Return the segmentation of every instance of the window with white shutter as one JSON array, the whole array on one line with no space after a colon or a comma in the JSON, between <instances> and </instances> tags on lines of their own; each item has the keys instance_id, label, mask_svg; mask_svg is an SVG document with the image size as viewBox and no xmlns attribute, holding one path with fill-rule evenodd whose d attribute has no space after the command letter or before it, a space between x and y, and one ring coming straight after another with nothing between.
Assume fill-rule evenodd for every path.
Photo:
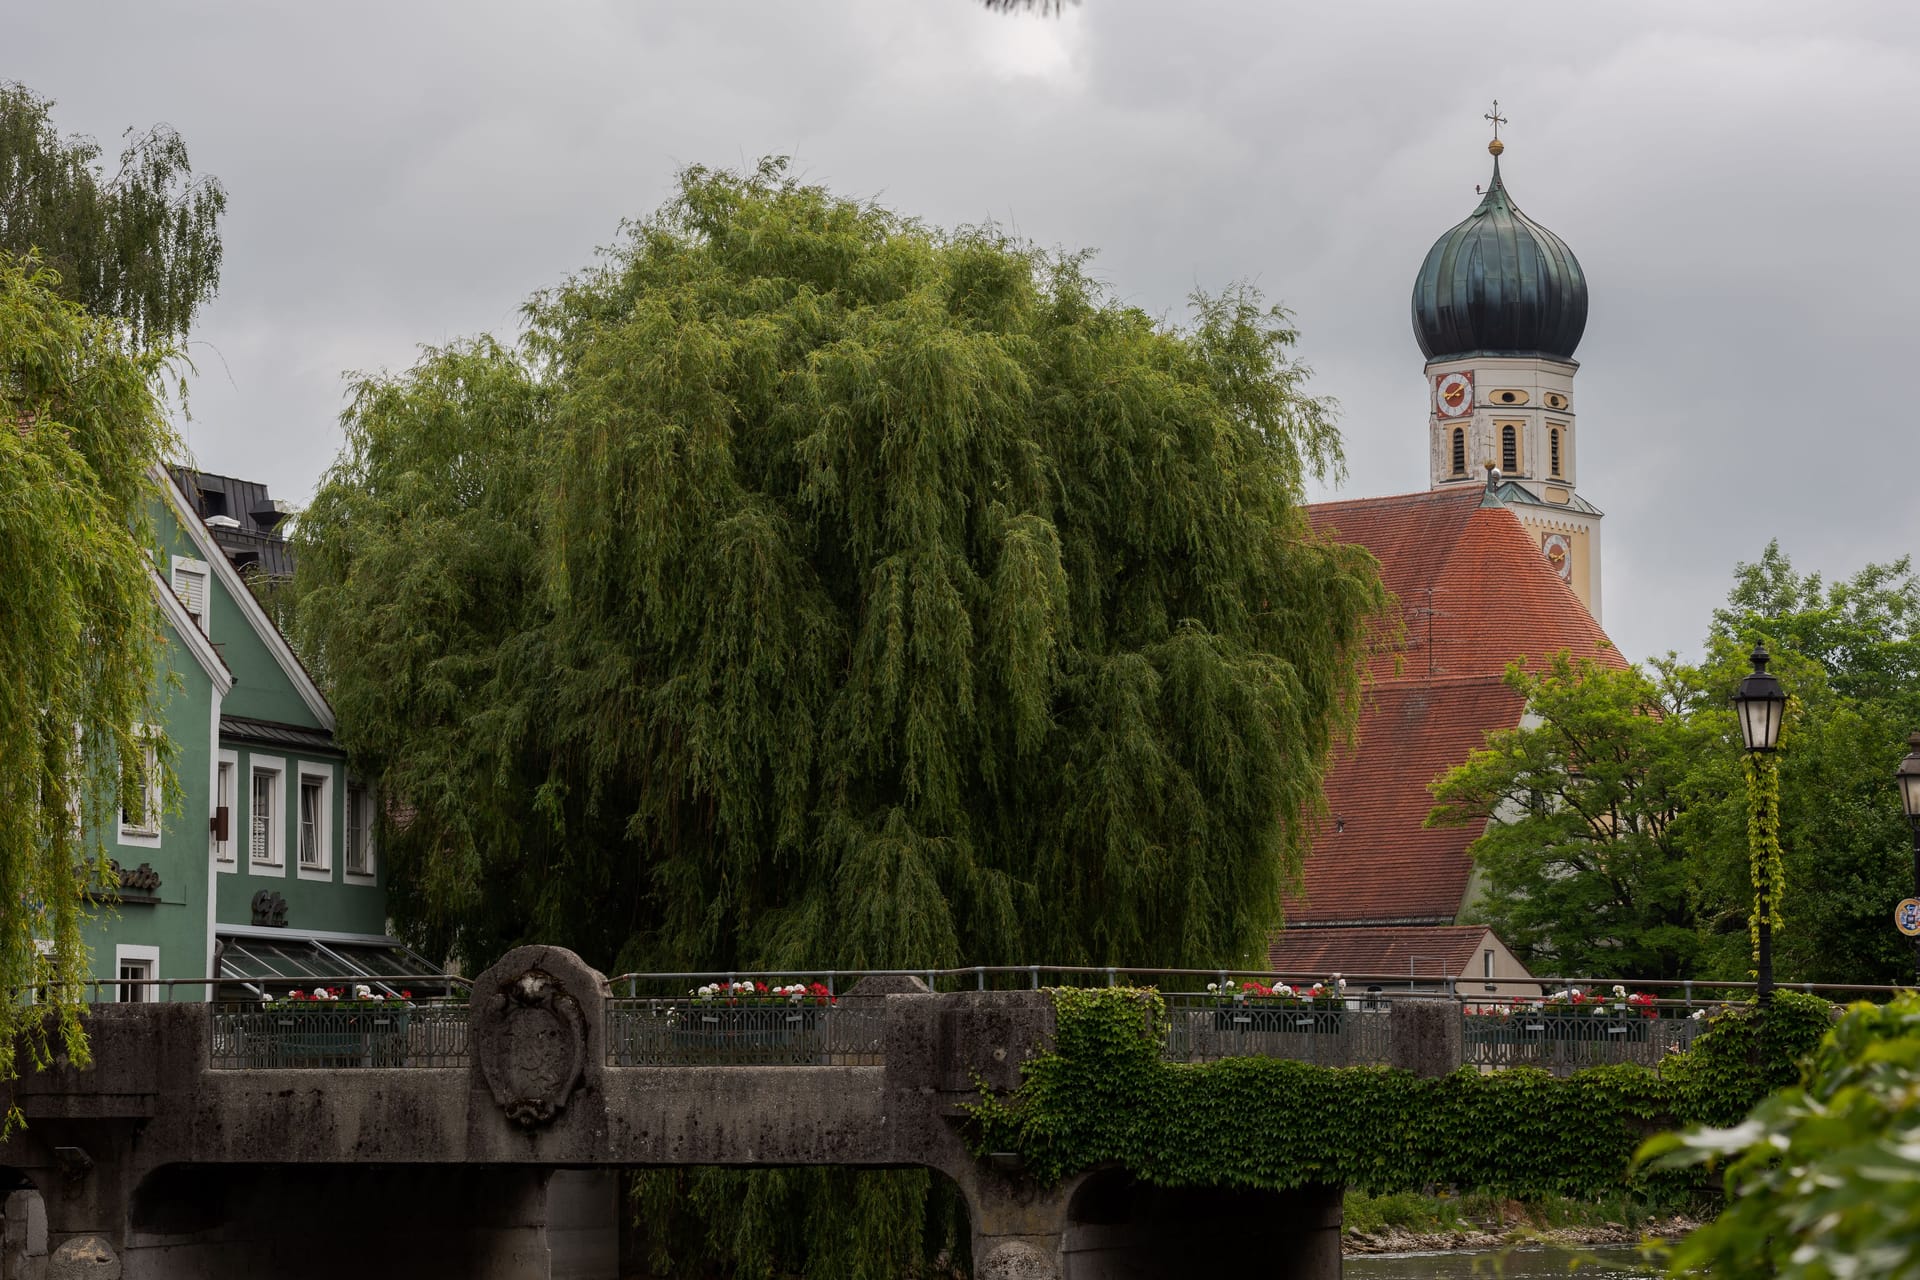
<instances>
[{"instance_id":1,"label":"window with white shutter","mask_svg":"<svg viewBox=\"0 0 1920 1280\"><path fill-rule=\"evenodd\" d=\"M203 634L208 634L207 606L208 602L209 578L208 568L203 562L176 557L173 564L172 585L175 595Z\"/></svg>"}]
</instances>

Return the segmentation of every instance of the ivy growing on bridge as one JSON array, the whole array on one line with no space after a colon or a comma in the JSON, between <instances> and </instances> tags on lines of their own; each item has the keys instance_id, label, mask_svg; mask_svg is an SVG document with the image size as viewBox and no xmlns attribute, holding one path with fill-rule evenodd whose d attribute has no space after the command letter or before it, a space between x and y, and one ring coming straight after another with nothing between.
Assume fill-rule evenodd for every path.
<instances>
[{"instance_id":1,"label":"ivy growing on bridge","mask_svg":"<svg viewBox=\"0 0 1920 1280\"><path fill-rule=\"evenodd\" d=\"M1719 1015L1689 1050L1657 1072L1636 1065L1598 1066L1561 1079L1528 1067L1483 1074L1467 1069L1433 1080L1386 1068L1332 1068L1272 1058L1235 1058L1204 1064L1166 1063L1159 1053L1166 1008L1156 992L1129 988L1056 991L1058 1026L1054 1051L1029 1061L1014 1095L986 1096L971 1108L976 1151L1019 1151L1030 1174L1045 1184L1102 1164L1122 1166L1146 1182L1166 1186L1232 1186L1282 1190L1313 1183L1346 1185L1376 1194L1436 1185L1530 1198L1587 1195L1679 1177L1669 1172L1629 1174L1632 1158L1643 1139L1669 1126L1737 1117L1773 1089L1792 1082L1831 1021L1831 1006L1813 997L1781 991L1769 1024L1759 1027L1750 1007Z\"/></svg>"}]
</instances>

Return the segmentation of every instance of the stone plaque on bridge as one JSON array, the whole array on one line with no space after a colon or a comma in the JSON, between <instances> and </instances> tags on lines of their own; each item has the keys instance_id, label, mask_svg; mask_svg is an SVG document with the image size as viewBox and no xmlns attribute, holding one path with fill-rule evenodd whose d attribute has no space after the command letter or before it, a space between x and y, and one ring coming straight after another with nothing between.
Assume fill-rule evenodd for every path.
<instances>
[{"instance_id":1,"label":"stone plaque on bridge","mask_svg":"<svg viewBox=\"0 0 1920 1280\"><path fill-rule=\"evenodd\" d=\"M588 1069L590 1048L600 1011L600 977L569 951L552 947L522 947L506 955L476 981L470 1017L476 1063L495 1100L510 1121L525 1130L553 1124L582 1083Z\"/></svg>"}]
</instances>

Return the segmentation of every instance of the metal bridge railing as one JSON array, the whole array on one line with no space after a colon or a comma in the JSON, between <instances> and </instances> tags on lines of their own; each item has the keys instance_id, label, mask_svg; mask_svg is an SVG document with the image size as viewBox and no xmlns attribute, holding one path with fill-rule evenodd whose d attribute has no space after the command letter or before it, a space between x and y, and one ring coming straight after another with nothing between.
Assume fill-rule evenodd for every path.
<instances>
[{"instance_id":1,"label":"metal bridge railing","mask_svg":"<svg viewBox=\"0 0 1920 1280\"><path fill-rule=\"evenodd\" d=\"M1356 998L1311 1005L1264 1001L1224 1002L1212 995L1164 995L1168 1017L1162 1053L1171 1062L1206 1062L1232 1057L1271 1057L1331 1066L1383 1065L1391 1058L1392 1002Z\"/></svg>"},{"instance_id":2,"label":"metal bridge railing","mask_svg":"<svg viewBox=\"0 0 1920 1280\"><path fill-rule=\"evenodd\" d=\"M1710 1005L1672 999L1641 1003L1605 998L1574 1004L1551 1005L1530 1001L1461 1004L1462 1063L1488 1070L1530 1065L1562 1076L1589 1066L1630 1063L1656 1069L1670 1056L1686 1050L1705 1027Z\"/></svg>"},{"instance_id":3,"label":"metal bridge railing","mask_svg":"<svg viewBox=\"0 0 1920 1280\"><path fill-rule=\"evenodd\" d=\"M225 1069L301 1069L466 1067L469 1063L468 1008L463 1004L390 1004L380 1007L330 1008L320 1003L305 1007L272 1007L257 1003L212 1005L210 1012L211 1042L210 1065Z\"/></svg>"},{"instance_id":4,"label":"metal bridge railing","mask_svg":"<svg viewBox=\"0 0 1920 1280\"><path fill-rule=\"evenodd\" d=\"M730 1065L883 1065L885 1057L882 995L851 994L862 979L919 980L912 986L943 992L1035 990L1047 987L1126 986L1157 989L1167 1005L1161 1052L1171 1061L1202 1062L1237 1056L1267 1056L1330 1065L1364 1065L1391 1061L1396 1008L1403 1000L1451 999L1459 1005L1462 1064L1485 1069L1532 1065L1561 1074L1600 1063L1635 1062L1656 1068L1672 1053L1686 1049L1705 1024L1696 1014L1749 998L1752 983L1636 982L1633 987L1656 994L1651 1018L1644 1002L1624 1013L1594 996L1576 1013L1550 1006L1545 993L1574 986L1598 994L1614 989L1612 982L1502 979L1497 992L1467 978L1347 974L1344 995L1310 1004L1222 1000L1230 981L1250 978L1307 989L1315 979L1301 975L1245 971L1074 966L978 966L955 969L852 971L624 974L611 979L604 1027L606 1062L615 1067ZM455 998L341 1008L285 1001L211 1002L211 1060L216 1068L463 1067L470 1063L466 1006ZM147 979L88 983L94 1000L172 1001L210 994L226 980ZM802 978L811 993L799 1004L703 1001L688 993L701 985L753 981L781 985ZM1905 988L1793 984L1831 998L1885 999ZM442 984L461 980L422 974Z\"/></svg>"},{"instance_id":5,"label":"metal bridge railing","mask_svg":"<svg viewBox=\"0 0 1920 1280\"><path fill-rule=\"evenodd\" d=\"M673 1066L796 1065L862 1066L883 1064L885 1027L879 998L841 998L832 1003L733 1005L687 999L619 999L608 1001L606 1013L607 1063L615 1067Z\"/></svg>"}]
</instances>

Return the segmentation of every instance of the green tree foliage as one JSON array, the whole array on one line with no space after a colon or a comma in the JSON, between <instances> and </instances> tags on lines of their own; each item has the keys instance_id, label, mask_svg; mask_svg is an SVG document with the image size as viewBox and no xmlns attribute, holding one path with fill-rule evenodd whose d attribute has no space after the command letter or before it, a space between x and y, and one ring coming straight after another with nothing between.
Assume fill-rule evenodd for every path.
<instances>
[{"instance_id":1,"label":"green tree foliage","mask_svg":"<svg viewBox=\"0 0 1920 1280\"><path fill-rule=\"evenodd\" d=\"M1715 613L1711 638L1713 682L1729 690L1748 668L1746 655L1756 640L1766 643L1792 699L1778 759L1782 850L1787 888L1784 925L1775 938L1776 970L1801 981L1911 983L1915 971L1913 946L1892 928L1892 906L1914 892L1910 839L1892 776L1912 730L1920 727L1920 581L1907 558L1866 566L1842 581L1798 574L1776 545L1770 545L1758 563L1740 565L1728 607ZM1713 919L1734 901L1746 860L1733 802L1702 814L1698 884L1709 945L1706 964L1721 975L1737 972L1745 923Z\"/></svg>"},{"instance_id":2,"label":"green tree foliage","mask_svg":"<svg viewBox=\"0 0 1920 1280\"><path fill-rule=\"evenodd\" d=\"M1664 1166L1723 1165L1726 1203L1719 1217L1678 1244L1669 1260L1669 1275L1775 1276L1783 1280L1864 1280L1869 1277L1905 1277L1920 1273L1920 1000L1909 997L1883 1007L1857 1005L1833 1028L1808 1068L1803 1084L1768 1096L1737 1124L1657 1137L1642 1150L1641 1160Z\"/></svg>"},{"instance_id":3,"label":"green tree foliage","mask_svg":"<svg viewBox=\"0 0 1920 1280\"><path fill-rule=\"evenodd\" d=\"M1703 707L1704 691L1692 672L1671 663L1620 671L1560 654L1536 672L1514 663L1505 677L1538 722L1489 734L1486 746L1432 784L1437 803L1428 825L1493 820L1471 850L1484 885L1475 910L1534 972L1655 978L1689 977L1698 945L1683 816L1700 759L1726 731Z\"/></svg>"},{"instance_id":4,"label":"green tree foliage","mask_svg":"<svg viewBox=\"0 0 1920 1280\"><path fill-rule=\"evenodd\" d=\"M512 349L484 339L430 352L408 373L360 380L345 418L349 446L298 525L298 594L303 649L329 687L354 762L391 798L385 848L396 919L421 942L481 960L527 938L562 942L613 968L933 965L963 961L1231 963L1263 947L1311 830L1329 747L1351 726L1366 632L1384 599L1370 558L1316 539L1299 509L1305 477L1340 465L1330 405L1305 394L1287 319L1245 291L1203 300L1178 330L1119 304L1071 258L1039 254L988 229L948 233L790 181L771 164L750 175L688 170L675 201L630 231L601 265L532 302L526 339ZM891 1279L918 1271L955 1241L953 1203L922 1174L701 1172L648 1174L635 1187L659 1269Z\"/></svg>"},{"instance_id":5,"label":"green tree foliage","mask_svg":"<svg viewBox=\"0 0 1920 1280\"><path fill-rule=\"evenodd\" d=\"M140 759L137 725L154 718L155 662L162 636L153 603L147 505L154 493L150 473L172 440L154 392L166 352L134 350L123 327L59 298L47 273L0 250L0 567L9 585L0 596L0 904L0 992L38 986L59 1008L52 1025L42 1021L43 1009L0 998L0 1080L14 1073L17 1035L37 1058L54 1045L84 1063L74 983L88 972L81 934L82 888L105 871L101 835L117 817L117 802L132 802L138 779L114 763Z\"/></svg>"},{"instance_id":6,"label":"green tree foliage","mask_svg":"<svg viewBox=\"0 0 1920 1280\"><path fill-rule=\"evenodd\" d=\"M1262 947L1308 841L1328 750L1351 722L1365 630L1383 598L1367 556L1317 540L1299 510L1304 477L1339 465L1329 405L1305 394L1287 319L1246 291L1197 300L1191 324L1175 329L1119 304L1071 258L1040 254L987 229L946 232L791 181L772 163L749 175L688 170L675 201L631 230L602 266L535 300L519 348L481 341L431 352L409 373L362 380L346 418L348 448L300 522L302 634L339 707L343 740L411 819L387 841L398 917L479 959L525 937L570 943L604 966L939 965L966 959L1216 964Z\"/></svg>"},{"instance_id":7,"label":"green tree foliage","mask_svg":"<svg viewBox=\"0 0 1920 1280\"><path fill-rule=\"evenodd\" d=\"M1875 983L1911 980L1914 951L1891 926L1891 907L1913 891L1908 838L1892 776L1911 726L1920 725L1920 583L1907 560L1868 566L1839 583L1797 574L1775 545L1756 564L1739 566L1728 606L1714 613L1705 662L1696 668L1668 658L1622 673L1561 661L1535 674L1509 673L1538 723L1490 736L1487 747L1433 783L1438 803L1429 823L1494 820L1472 849L1484 893L1472 912L1492 925L1536 971L1656 978L1745 978L1751 973L1752 881L1743 754L1729 701L1757 640L1765 643L1792 698L1776 759L1784 892L1774 942L1776 975L1789 981Z\"/></svg>"},{"instance_id":8,"label":"green tree foliage","mask_svg":"<svg viewBox=\"0 0 1920 1280\"><path fill-rule=\"evenodd\" d=\"M227 196L217 178L193 175L186 144L176 131L162 123L138 135L129 129L117 170L109 177L99 165L100 145L84 136L61 137L50 118L52 104L18 83L0 83L0 249L21 257L35 250L57 277L59 291L94 314L118 316L128 323L137 346L184 338L198 309L217 292L223 252L218 227Z\"/></svg>"}]
</instances>

